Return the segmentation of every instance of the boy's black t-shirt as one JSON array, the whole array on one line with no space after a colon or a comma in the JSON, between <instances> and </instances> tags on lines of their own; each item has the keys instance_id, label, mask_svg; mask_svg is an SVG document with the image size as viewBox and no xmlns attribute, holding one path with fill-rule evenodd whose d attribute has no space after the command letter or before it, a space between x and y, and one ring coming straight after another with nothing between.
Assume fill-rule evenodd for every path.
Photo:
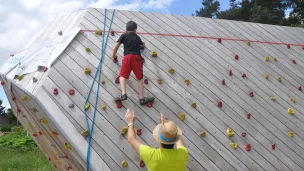
<instances>
[{"instance_id":1,"label":"boy's black t-shirt","mask_svg":"<svg viewBox=\"0 0 304 171\"><path fill-rule=\"evenodd\" d=\"M139 36L135 33L133 32L129 32L131 33L126 33L121 35L117 42L119 42L123 44L124 46L124 54L125 56L129 54L133 54L141 56L140 50L140 46L144 44L143 43Z\"/></svg>"}]
</instances>

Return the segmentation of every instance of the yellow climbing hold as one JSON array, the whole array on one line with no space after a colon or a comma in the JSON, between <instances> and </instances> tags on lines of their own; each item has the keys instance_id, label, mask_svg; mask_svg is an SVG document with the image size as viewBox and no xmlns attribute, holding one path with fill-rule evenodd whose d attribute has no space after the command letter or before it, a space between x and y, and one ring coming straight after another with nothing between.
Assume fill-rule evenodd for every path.
<instances>
[{"instance_id":1,"label":"yellow climbing hold","mask_svg":"<svg viewBox=\"0 0 304 171\"><path fill-rule=\"evenodd\" d=\"M88 135L88 130L84 130L86 131L81 132L81 135L85 137L89 136Z\"/></svg>"},{"instance_id":2,"label":"yellow climbing hold","mask_svg":"<svg viewBox=\"0 0 304 171\"><path fill-rule=\"evenodd\" d=\"M189 105L193 108L196 108L197 106L195 102L194 102Z\"/></svg>"},{"instance_id":3,"label":"yellow climbing hold","mask_svg":"<svg viewBox=\"0 0 304 171\"><path fill-rule=\"evenodd\" d=\"M43 117L40 121L41 123L48 124L48 121Z\"/></svg>"},{"instance_id":4,"label":"yellow climbing hold","mask_svg":"<svg viewBox=\"0 0 304 171\"><path fill-rule=\"evenodd\" d=\"M275 61L276 63L277 60L276 56L275 58L274 56L273 61Z\"/></svg>"},{"instance_id":5,"label":"yellow climbing hold","mask_svg":"<svg viewBox=\"0 0 304 171\"><path fill-rule=\"evenodd\" d=\"M171 74L174 74L175 70L172 68L171 68L167 71Z\"/></svg>"},{"instance_id":6,"label":"yellow climbing hold","mask_svg":"<svg viewBox=\"0 0 304 171\"><path fill-rule=\"evenodd\" d=\"M264 77L266 79L270 78L269 77L269 74L265 74Z\"/></svg>"},{"instance_id":7,"label":"yellow climbing hold","mask_svg":"<svg viewBox=\"0 0 304 171\"><path fill-rule=\"evenodd\" d=\"M296 102L296 99L291 97L290 96L290 101L294 103Z\"/></svg>"},{"instance_id":8,"label":"yellow climbing hold","mask_svg":"<svg viewBox=\"0 0 304 171\"><path fill-rule=\"evenodd\" d=\"M291 116L292 115L296 112L291 108L288 108L288 112Z\"/></svg>"},{"instance_id":9,"label":"yellow climbing hold","mask_svg":"<svg viewBox=\"0 0 304 171\"><path fill-rule=\"evenodd\" d=\"M104 104L102 104L101 108L104 110L106 110L106 105Z\"/></svg>"},{"instance_id":10,"label":"yellow climbing hold","mask_svg":"<svg viewBox=\"0 0 304 171\"><path fill-rule=\"evenodd\" d=\"M101 82L101 84L105 84L105 80L102 79Z\"/></svg>"},{"instance_id":11,"label":"yellow climbing hold","mask_svg":"<svg viewBox=\"0 0 304 171\"><path fill-rule=\"evenodd\" d=\"M178 117L181 121L184 121L185 119L185 114L184 113L180 113L179 112Z\"/></svg>"},{"instance_id":12,"label":"yellow climbing hold","mask_svg":"<svg viewBox=\"0 0 304 171\"><path fill-rule=\"evenodd\" d=\"M66 150L71 150L71 146L67 143L65 143L64 146Z\"/></svg>"},{"instance_id":13,"label":"yellow climbing hold","mask_svg":"<svg viewBox=\"0 0 304 171\"><path fill-rule=\"evenodd\" d=\"M24 101L28 101L28 97L27 96L23 96L22 99Z\"/></svg>"},{"instance_id":14,"label":"yellow climbing hold","mask_svg":"<svg viewBox=\"0 0 304 171\"><path fill-rule=\"evenodd\" d=\"M102 35L102 31L99 30L94 32L96 33L94 34L98 35Z\"/></svg>"},{"instance_id":15,"label":"yellow climbing hold","mask_svg":"<svg viewBox=\"0 0 304 171\"><path fill-rule=\"evenodd\" d=\"M187 85L191 84L190 83L190 79L189 81L188 79L183 82Z\"/></svg>"},{"instance_id":16,"label":"yellow climbing hold","mask_svg":"<svg viewBox=\"0 0 304 171\"><path fill-rule=\"evenodd\" d=\"M122 167L124 168L128 167L128 163L124 160L122 162Z\"/></svg>"},{"instance_id":17,"label":"yellow climbing hold","mask_svg":"<svg viewBox=\"0 0 304 171\"><path fill-rule=\"evenodd\" d=\"M91 52L91 49L90 48L86 48L86 52Z\"/></svg>"},{"instance_id":18,"label":"yellow climbing hold","mask_svg":"<svg viewBox=\"0 0 304 171\"><path fill-rule=\"evenodd\" d=\"M236 149L238 146L238 144L233 142L231 142L230 145L233 149Z\"/></svg>"},{"instance_id":19,"label":"yellow climbing hold","mask_svg":"<svg viewBox=\"0 0 304 171\"><path fill-rule=\"evenodd\" d=\"M24 77L26 75L23 74L19 75L17 78L20 82Z\"/></svg>"},{"instance_id":20,"label":"yellow climbing hold","mask_svg":"<svg viewBox=\"0 0 304 171\"><path fill-rule=\"evenodd\" d=\"M246 42L247 46L250 46L252 44L250 42Z\"/></svg>"},{"instance_id":21,"label":"yellow climbing hold","mask_svg":"<svg viewBox=\"0 0 304 171\"><path fill-rule=\"evenodd\" d=\"M160 79L158 80L157 81L158 84L162 84L162 80Z\"/></svg>"},{"instance_id":22,"label":"yellow climbing hold","mask_svg":"<svg viewBox=\"0 0 304 171\"><path fill-rule=\"evenodd\" d=\"M32 124L30 123L29 122L28 127L32 128Z\"/></svg>"},{"instance_id":23,"label":"yellow climbing hold","mask_svg":"<svg viewBox=\"0 0 304 171\"><path fill-rule=\"evenodd\" d=\"M274 101L276 100L276 98L272 97L269 98Z\"/></svg>"},{"instance_id":24,"label":"yellow climbing hold","mask_svg":"<svg viewBox=\"0 0 304 171\"><path fill-rule=\"evenodd\" d=\"M276 80L280 82L281 82L281 77L277 77Z\"/></svg>"},{"instance_id":25,"label":"yellow climbing hold","mask_svg":"<svg viewBox=\"0 0 304 171\"><path fill-rule=\"evenodd\" d=\"M85 110L88 110L90 108L90 104L89 103L85 105Z\"/></svg>"},{"instance_id":26,"label":"yellow climbing hold","mask_svg":"<svg viewBox=\"0 0 304 171\"><path fill-rule=\"evenodd\" d=\"M269 61L269 56L265 56L264 59L264 61Z\"/></svg>"},{"instance_id":27,"label":"yellow climbing hold","mask_svg":"<svg viewBox=\"0 0 304 171\"><path fill-rule=\"evenodd\" d=\"M205 137L206 136L206 132L200 132L200 134L198 134L202 137Z\"/></svg>"},{"instance_id":28,"label":"yellow climbing hold","mask_svg":"<svg viewBox=\"0 0 304 171\"><path fill-rule=\"evenodd\" d=\"M122 135L122 136L126 134L128 131L128 126L123 127L120 131L120 135Z\"/></svg>"},{"instance_id":29,"label":"yellow climbing hold","mask_svg":"<svg viewBox=\"0 0 304 171\"><path fill-rule=\"evenodd\" d=\"M234 135L234 131L232 129L228 128L227 127L226 133L228 137L232 137Z\"/></svg>"},{"instance_id":30,"label":"yellow climbing hold","mask_svg":"<svg viewBox=\"0 0 304 171\"><path fill-rule=\"evenodd\" d=\"M294 137L294 132L290 131L288 133L289 138L290 137Z\"/></svg>"},{"instance_id":31,"label":"yellow climbing hold","mask_svg":"<svg viewBox=\"0 0 304 171\"><path fill-rule=\"evenodd\" d=\"M58 156L60 153L59 152L55 152L56 155Z\"/></svg>"},{"instance_id":32,"label":"yellow climbing hold","mask_svg":"<svg viewBox=\"0 0 304 171\"><path fill-rule=\"evenodd\" d=\"M157 57L157 52L155 51L153 51L151 55L153 56L151 57Z\"/></svg>"},{"instance_id":33,"label":"yellow climbing hold","mask_svg":"<svg viewBox=\"0 0 304 171\"><path fill-rule=\"evenodd\" d=\"M91 69L89 68L85 68L84 71L85 74L90 74L91 73Z\"/></svg>"}]
</instances>

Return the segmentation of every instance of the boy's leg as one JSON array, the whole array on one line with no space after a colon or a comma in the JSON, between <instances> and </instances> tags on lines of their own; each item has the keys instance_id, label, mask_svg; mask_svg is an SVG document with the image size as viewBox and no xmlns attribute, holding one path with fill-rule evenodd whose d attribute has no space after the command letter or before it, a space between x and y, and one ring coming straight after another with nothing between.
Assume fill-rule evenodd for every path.
<instances>
[{"instance_id":1,"label":"boy's leg","mask_svg":"<svg viewBox=\"0 0 304 171\"><path fill-rule=\"evenodd\" d=\"M138 87L139 99L144 99L144 88L143 79L139 79L138 82Z\"/></svg>"},{"instance_id":2,"label":"boy's leg","mask_svg":"<svg viewBox=\"0 0 304 171\"><path fill-rule=\"evenodd\" d=\"M126 94L126 79L125 78L120 76L120 81L121 89L122 93L120 94Z\"/></svg>"},{"instance_id":3,"label":"boy's leg","mask_svg":"<svg viewBox=\"0 0 304 171\"><path fill-rule=\"evenodd\" d=\"M126 100L127 100L126 87L126 80L128 79L132 69L131 66L131 61L132 57L131 55L128 55L124 56L122 63L122 66L121 67L119 77L120 75L119 81L120 79L121 91L122 91L121 95L117 98L115 99Z\"/></svg>"}]
</instances>

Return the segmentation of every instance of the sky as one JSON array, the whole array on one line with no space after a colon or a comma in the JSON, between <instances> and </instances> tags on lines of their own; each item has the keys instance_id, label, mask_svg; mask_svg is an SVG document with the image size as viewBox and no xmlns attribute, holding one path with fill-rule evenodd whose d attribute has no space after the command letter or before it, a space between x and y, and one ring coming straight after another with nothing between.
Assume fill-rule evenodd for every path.
<instances>
[{"instance_id":1,"label":"sky","mask_svg":"<svg viewBox=\"0 0 304 171\"><path fill-rule=\"evenodd\" d=\"M133 10L147 12L157 12L161 13L185 15L190 16L201 7L201 0L0 0L0 54L0 67L9 58L11 54L22 49L30 39L57 16L88 7L105 8L111 8L127 10ZM0 87L0 99L3 100L3 105L9 107L9 105L2 87ZM229 8L229 0L220 0L222 10Z\"/></svg>"}]
</instances>

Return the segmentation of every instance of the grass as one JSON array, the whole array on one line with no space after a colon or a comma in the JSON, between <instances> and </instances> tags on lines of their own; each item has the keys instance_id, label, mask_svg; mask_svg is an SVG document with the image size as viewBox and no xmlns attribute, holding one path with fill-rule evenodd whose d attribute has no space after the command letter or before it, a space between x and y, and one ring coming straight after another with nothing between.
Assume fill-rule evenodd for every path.
<instances>
[{"instance_id":1,"label":"grass","mask_svg":"<svg viewBox=\"0 0 304 171\"><path fill-rule=\"evenodd\" d=\"M0 171L53 171L55 170L51 164L44 155L38 148L35 144L31 137L26 136L26 131L21 127L13 127L11 132L7 133L0 137Z\"/></svg>"}]
</instances>

